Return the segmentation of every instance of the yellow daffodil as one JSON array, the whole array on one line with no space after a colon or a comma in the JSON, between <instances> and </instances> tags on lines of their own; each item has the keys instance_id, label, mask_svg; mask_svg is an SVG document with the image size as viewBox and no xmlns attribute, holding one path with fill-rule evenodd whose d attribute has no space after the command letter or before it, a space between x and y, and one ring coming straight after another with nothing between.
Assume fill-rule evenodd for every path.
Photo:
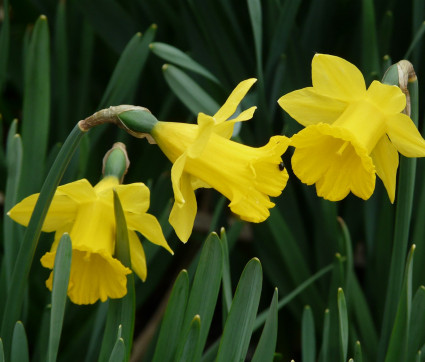
<instances>
[{"instance_id":1,"label":"yellow daffodil","mask_svg":"<svg viewBox=\"0 0 425 362\"><path fill-rule=\"evenodd\" d=\"M408 157L425 157L425 143L411 119L406 115L401 113L406 105L406 98L398 86L386 85L374 80L367 90L364 79L359 70L352 64L339 57L321 54L316 54L312 62L312 80L313 86L294 91L281 97L277 103L305 128L291 138L291 143L295 148L292 160L293 171L301 181L309 185L315 184L318 195L332 201L340 200L346 197L350 191L362 199L368 199L374 191L376 174L381 178L387 190L390 200L394 202L397 170L399 159L398 152Z\"/></svg>"},{"instance_id":2,"label":"yellow daffodil","mask_svg":"<svg viewBox=\"0 0 425 362\"><path fill-rule=\"evenodd\" d=\"M55 239L50 252L46 253L41 259L42 266L53 269L56 250L60 239L64 232L69 232L72 242L72 260L68 293L71 301L77 304L92 304L98 300L105 301L109 298L122 298L127 292L127 274L132 272L113 257L115 246L115 222L113 196L113 190L115 189L121 201L128 229L131 263L132 270L144 281L147 274L145 255L143 248L136 233L138 231L152 242L163 247L172 253L163 235L160 225L154 216L146 213L149 207L149 189L142 183L137 183L126 185L121 185L116 177L110 176L103 179L94 187L85 179L74 182L58 187L44 222L42 230L46 232L55 232ZM39 194L35 194L26 198L10 210L9 215L14 221L27 226ZM52 272L46 282L47 288L52 289Z\"/></svg>"},{"instance_id":3,"label":"yellow daffodil","mask_svg":"<svg viewBox=\"0 0 425 362\"><path fill-rule=\"evenodd\" d=\"M186 242L191 234L197 209L197 205L194 190L201 187L211 187L217 190L230 200L230 209L244 220L255 222L263 222L269 215L269 209L275 205L270 201L269 196L279 196L287 183L288 175L281 162L281 156L287 148L289 141L285 136L273 136L267 145L259 148L254 148L231 141L234 123L251 119L256 107L252 107L242 112L233 119L228 120L235 112L238 105L256 80L249 79L240 83L234 90L225 103L213 117L199 112L197 124L188 124L164 122L156 122L150 133L165 155L174 163L171 173L175 201L169 220L181 241Z\"/></svg>"}]
</instances>

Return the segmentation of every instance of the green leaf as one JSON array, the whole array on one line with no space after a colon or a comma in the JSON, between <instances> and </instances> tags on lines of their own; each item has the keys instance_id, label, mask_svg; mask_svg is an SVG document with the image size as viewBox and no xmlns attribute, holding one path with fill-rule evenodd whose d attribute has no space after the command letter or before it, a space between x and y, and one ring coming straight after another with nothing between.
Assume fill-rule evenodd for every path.
<instances>
[{"instance_id":1,"label":"green leaf","mask_svg":"<svg viewBox=\"0 0 425 362\"><path fill-rule=\"evenodd\" d=\"M8 132L6 152L7 172L4 207L5 211L9 211L18 201L18 187L21 173L22 161L22 141L20 136L16 134L17 122L18 121L14 120ZM4 235L4 260L7 288L10 288L10 280L15 260L18 253L20 242L17 232L17 225L5 212L3 221ZM6 292L2 295L1 299L6 297Z\"/></svg>"},{"instance_id":2,"label":"green leaf","mask_svg":"<svg viewBox=\"0 0 425 362\"><path fill-rule=\"evenodd\" d=\"M379 75L379 58L377 42L376 27L376 20L375 15L374 4L373 0L362 0L362 43L363 47L362 52L363 57L362 62L362 66L363 70L366 75L366 79L370 79L373 75Z\"/></svg>"},{"instance_id":3,"label":"green leaf","mask_svg":"<svg viewBox=\"0 0 425 362\"><path fill-rule=\"evenodd\" d=\"M135 301L134 278L134 272L127 276L127 294L123 297L119 299L110 299L105 329L100 354L100 360L106 360L106 358L111 352L111 348L116 337L116 329L120 328L123 341L126 348L126 360L129 360L131 351L133 338L135 317ZM114 189L114 206L116 226L116 233L115 256L125 267L131 269L131 260L127 226L123 209L117 193Z\"/></svg>"},{"instance_id":4,"label":"green leaf","mask_svg":"<svg viewBox=\"0 0 425 362\"><path fill-rule=\"evenodd\" d=\"M54 263L53 274L52 302L50 322L49 340L48 347L48 361L54 362L57 358L58 351L64 316L68 286L70 276L72 253L72 246L69 234L65 233L61 238L57 249Z\"/></svg>"},{"instance_id":5,"label":"green leaf","mask_svg":"<svg viewBox=\"0 0 425 362\"><path fill-rule=\"evenodd\" d=\"M15 325L13 332L12 343L11 355L10 360L12 362L25 362L29 361L29 356L28 343L26 334L25 329L22 322L18 321Z\"/></svg>"},{"instance_id":6,"label":"green leaf","mask_svg":"<svg viewBox=\"0 0 425 362\"><path fill-rule=\"evenodd\" d=\"M20 187L20 195L23 197L38 191L44 176L44 167L48 143L50 112L50 50L49 33L47 19L43 14L36 22L31 38L25 65L24 80L24 95L22 115L22 135L24 154L23 152L22 177Z\"/></svg>"},{"instance_id":7,"label":"green leaf","mask_svg":"<svg viewBox=\"0 0 425 362\"><path fill-rule=\"evenodd\" d=\"M146 63L149 53L149 45L153 40L156 34L157 26L154 24L149 27L144 35L140 33L135 34L122 52L119 60L111 76L107 87L100 103L99 109L102 109L112 105L118 105L125 102L132 103L133 96L139 83L140 75Z\"/></svg>"},{"instance_id":8,"label":"green leaf","mask_svg":"<svg viewBox=\"0 0 425 362\"><path fill-rule=\"evenodd\" d=\"M168 303L161 326L158 339L155 350L153 362L163 362L172 361L176 350L179 339L181 335L184 312L185 311L189 293L189 278L186 270L182 270L179 274L174 284Z\"/></svg>"},{"instance_id":9,"label":"green leaf","mask_svg":"<svg viewBox=\"0 0 425 362\"><path fill-rule=\"evenodd\" d=\"M254 258L246 265L239 281L228 317L226 322L221 340L217 358L217 362L244 360L252 333L261 293L262 281L262 270L261 265L258 259Z\"/></svg>"},{"instance_id":10,"label":"green leaf","mask_svg":"<svg viewBox=\"0 0 425 362\"><path fill-rule=\"evenodd\" d=\"M200 336L201 320L199 315L196 315L190 325L190 327L181 350L177 351L175 361L184 362L194 362L198 361L195 354L197 349L197 345Z\"/></svg>"},{"instance_id":11,"label":"green leaf","mask_svg":"<svg viewBox=\"0 0 425 362\"><path fill-rule=\"evenodd\" d=\"M109 362L116 362L125 361L126 351L125 343L124 342L123 338L119 337L118 337L113 347L109 358Z\"/></svg>"},{"instance_id":12,"label":"green leaf","mask_svg":"<svg viewBox=\"0 0 425 362\"><path fill-rule=\"evenodd\" d=\"M210 72L204 67L195 61L189 56L180 50L170 45L163 43L159 42L155 42L150 44L150 48L153 53L167 62L172 63L192 72L199 74L217 84L220 85L219 80Z\"/></svg>"},{"instance_id":13,"label":"green leaf","mask_svg":"<svg viewBox=\"0 0 425 362\"><path fill-rule=\"evenodd\" d=\"M411 313L411 297L412 292L411 288L412 278L413 257L415 248L415 245L412 245L407 259L402 290L394 323L394 325L388 347L385 360L387 362L394 362L406 360L408 349L409 333Z\"/></svg>"},{"instance_id":14,"label":"green leaf","mask_svg":"<svg viewBox=\"0 0 425 362\"><path fill-rule=\"evenodd\" d=\"M328 351L330 335L330 313L329 309L326 309L324 315L322 339L322 342L320 356L320 361L324 362L329 361L329 355Z\"/></svg>"},{"instance_id":15,"label":"green leaf","mask_svg":"<svg viewBox=\"0 0 425 362\"><path fill-rule=\"evenodd\" d=\"M186 106L194 115L198 115L199 111L211 115L215 114L220 107L218 103L203 89L191 78L177 67L170 65L163 65L163 73L166 81L174 93Z\"/></svg>"},{"instance_id":16,"label":"green leaf","mask_svg":"<svg viewBox=\"0 0 425 362\"><path fill-rule=\"evenodd\" d=\"M310 306L306 306L303 313L302 318L301 336L302 358L302 362L314 362L316 359L316 347L315 332L314 319L312 311Z\"/></svg>"},{"instance_id":17,"label":"green leaf","mask_svg":"<svg viewBox=\"0 0 425 362\"><path fill-rule=\"evenodd\" d=\"M361 362L363 361L361 345L359 341L356 341L354 351L354 361L357 362Z\"/></svg>"},{"instance_id":18,"label":"green leaf","mask_svg":"<svg viewBox=\"0 0 425 362\"><path fill-rule=\"evenodd\" d=\"M0 340L0 362L4 362L5 360L3 347L3 343L1 339Z\"/></svg>"},{"instance_id":19,"label":"green leaf","mask_svg":"<svg viewBox=\"0 0 425 362\"><path fill-rule=\"evenodd\" d=\"M338 307L339 325L340 339L341 343L342 361L344 361L347 359L348 343L348 316L346 302L343 290L339 287L337 298Z\"/></svg>"},{"instance_id":20,"label":"green leaf","mask_svg":"<svg viewBox=\"0 0 425 362\"><path fill-rule=\"evenodd\" d=\"M7 78L8 63L9 53L10 35L10 31L9 10L10 12L9 4L9 0L4 0L2 9L3 15L2 23L0 35L0 55L1 53L0 62L0 92L2 92Z\"/></svg>"},{"instance_id":21,"label":"green leaf","mask_svg":"<svg viewBox=\"0 0 425 362\"><path fill-rule=\"evenodd\" d=\"M411 315L410 320L411 320L409 332L408 347L408 355L407 360L413 360L417 352L422 346L422 345L425 340L425 287L421 285L418 289L413 298L411 309Z\"/></svg>"},{"instance_id":22,"label":"green leaf","mask_svg":"<svg viewBox=\"0 0 425 362\"><path fill-rule=\"evenodd\" d=\"M217 301L220 285L222 273L223 257L222 249L220 241L216 233L211 233L206 240L204 244L196 271L187 306L181 331L181 336L177 350L181 348L180 346L186 342L183 338L186 334L195 315L199 315L202 321L199 339L195 355L195 360L199 360L205 345Z\"/></svg>"},{"instance_id":23,"label":"green leaf","mask_svg":"<svg viewBox=\"0 0 425 362\"><path fill-rule=\"evenodd\" d=\"M53 196L69 162L79 143L83 133L76 124L61 149L44 183L27 228L17 257L11 280L13 287L8 294L1 328L1 337L4 341L6 359L10 350L10 343L13 327L20 315L23 300L24 292L35 251L41 231L42 226Z\"/></svg>"},{"instance_id":24,"label":"green leaf","mask_svg":"<svg viewBox=\"0 0 425 362\"><path fill-rule=\"evenodd\" d=\"M54 57L53 62L54 66L52 68L54 72L54 84L55 90L53 94L55 115L55 119L61 120L61 122L54 123L53 126L56 126L55 130L60 138L63 139L68 131L69 111L69 60L67 34L67 13L65 0L62 0L58 2L55 21L54 48Z\"/></svg>"},{"instance_id":25,"label":"green leaf","mask_svg":"<svg viewBox=\"0 0 425 362\"><path fill-rule=\"evenodd\" d=\"M277 287L274 292L271 304L268 312L268 316L259 341L253 357L251 361L254 362L263 362L272 361L275 353L277 337L278 327L278 311L277 306L278 296L278 292Z\"/></svg>"},{"instance_id":26,"label":"green leaf","mask_svg":"<svg viewBox=\"0 0 425 362\"><path fill-rule=\"evenodd\" d=\"M230 270L229 252L228 247L227 236L224 228L222 228L220 238L223 250L223 274L222 276L223 306L226 313L222 312L226 317L223 321L223 326L224 324L231 306L232 300L232 290Z\"/></svg>"},{"instance_id":27,"label":"green leaf","mask_svg":"<svg viewBox=\"0 0 425 362\"><path fill-rule=\"evenodd\" d=\"M405 256L407 252L411 219L414 191L416 171L416 159L409 159L402 156L400 160L400 165L396 205L396 210L393 245L391 261L387 291L385 299L385 304L384 315L381 332L381 336L378 353L378 359L382 359L385 354L397 311L399 301L403 282L403 272L405 264ZM409 81L408 89L411 97L411 118L416 126L418 123L418 83L416 79L415 81ZM383 83L398 85L398 79L389 79L394 73L393 69L397 69L397 65L393 65L384 76Z\"/></svg>"},{"instance_id":28,"label":"green leaf","mask_svg":"<svg viewBox=\"0 0 425 362\"><path fill-rule=\"evenodd\" d=\"M247 0L248 7L254 38L255 50L257 65L257 71L262 69L262 14L261 4L259 0Z\"/></svg>"},{"instance_id":29,"label":"green leaf","mask_svg":"<svg viewBox=\"0 0 425 362\"><path fill-rule=\"evenodd\" d=\"M119 2L115 0L109 0L105 2L101 0L90 0L92 1L77 0L75 3L79 6L84 15L89 19L90 23L97 32L108 45L118 53L121 53L127 40L136 32L136 25L133 19Z\"/></svg>"}]
</instances>

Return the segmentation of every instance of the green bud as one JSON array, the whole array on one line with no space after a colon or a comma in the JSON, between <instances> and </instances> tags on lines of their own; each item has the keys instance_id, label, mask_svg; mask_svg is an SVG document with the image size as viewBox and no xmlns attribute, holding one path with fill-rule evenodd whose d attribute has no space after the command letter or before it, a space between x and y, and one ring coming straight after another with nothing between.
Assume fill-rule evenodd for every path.
<instances>
[{"instance_id":1,"label":"green bud","mask_svg":"<svg viewBox=\"0 0 425 362\"><path fill-rule=\"evenodd\" d=\"M117 177L120 181L122 183L124 176L127 172L130 164L127 154L126 147L123 143L117 141L113 146L105 155L103 159L103 168L102 172L104 177L111 176Z\"/></svg>"},{"instance_id":2,"label":"green bud","mask_svg":"<svg viewBox=\"0 0 425 362\"><path fill-rule=\"evenodd\" d=\"M139 133L150 134L152 130L158 121L155 116L151 115L153 114L147 110L143 109L134 109L136 110L131 110L120 113L118 116L124 126L128 129L134 133L138 134Z\"/></svg>"}]
</instances>

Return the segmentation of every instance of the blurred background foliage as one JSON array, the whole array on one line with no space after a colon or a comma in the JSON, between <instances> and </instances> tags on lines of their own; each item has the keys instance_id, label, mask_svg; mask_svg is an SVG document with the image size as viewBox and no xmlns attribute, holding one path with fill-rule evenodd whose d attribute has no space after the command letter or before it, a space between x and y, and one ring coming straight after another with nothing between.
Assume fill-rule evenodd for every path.
<instances>
[{"instance_id":1,"label":"blurred background foliage","mask_svg":"<svg viewBox=\"0 0 425 362\"><path fill-rule=\"evenodd\" d=\"M311 59L316 52L341 56L360 67L368 83L381 78L389 65L404 58L413 62L422 89L425 76L424 39L425 3L421 0L261 0L140 0L104 1L4 0L1 10L2 23L0 39L0 112L2 116L0 131L0 206L5 213L24 197L39 190L60 146L76 123L100 109L119 104L133 104L147 107L160 120L194 123L198 112L213 114L240 81L254 76L259 81L243 102L243 110L254 104L258 107L253 119L244 123L235 139L251 146L263 146L273 134L293 135L301 127L278 107L277 99L289 91L311 85ZM149 243L144 243L148 261L148 277L145 283L136 280L136 310L133 358L149 360L158 336L158 324L169 290L181 269L187 268L191 279L197 264L197 255L209 232L225 227L228 232L231 285L236 285L246 263L255 256L260 259L264 274L259 311L267 309L276 286L281 300L318 271L332 264L332 270L300 293L279 311L279 326L276 350L283 359L337 361L362 354L365 361L387 360L391 334L412 336L407 343L409 362L425 342L425 292L425 248L425 199L424 160L418 160L411 222L405 227L406 241L399 249L393 241L396 205L391 205L380 180L372 198L366 202L351 196L337 204L318 199L313 188L303 185L290 172L290 151L282 158L292 177L268 220L258 225L242 223L231 214L223 197L213 190L202 190L197 194L199 210L192 237L185 246L179 242L167 221L172 195L170 176L171 164L156 147L110 126L101 126L85 135L62 181L68 182L84 177L95 184L101 176L102 157L115 141L127 144L131 166L124 183L144 181L152 190L150 213L159 217L165 234L176 254L172 257ZM92 360L98 357L107 304L80 307L68 303L59 353L60 361ZM32 265L22 316L33 361L43 360L50 296L43 284L49 272L41 267L38 259L49 247L52 237L43 234ZM7 281L23 230L4 217L1 227L2 288L0 310L4 307ZM206 346L211 345L222 333L221 305L212 321ZM393 328L399 303L405 296L408 300L403 329ZM414 262L404 271L408 247L416 243ZM395 279L388 283L393 258L398 258L400 266ZM424 116L421 108L418 127L422 133ZM255 346L261 335L257 331L250 342ZM346 319L340 317L346 303ZM396 286L391 292L386 290L393 282Z\"/></svg>"}]
</instances>

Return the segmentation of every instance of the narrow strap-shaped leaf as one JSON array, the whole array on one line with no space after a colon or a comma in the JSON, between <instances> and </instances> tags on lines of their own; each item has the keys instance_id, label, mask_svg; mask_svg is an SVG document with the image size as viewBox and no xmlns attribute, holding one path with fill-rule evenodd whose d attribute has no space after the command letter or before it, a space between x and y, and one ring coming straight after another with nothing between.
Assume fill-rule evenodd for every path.
<instances>
[{"instance_id":1,"label":"narrow strap-shaped leaf","mask_svg":"<svg viewBox=\"0 0 425 362\"><path fill-rule=\"evenodd\" d=\"M12 345L10 361L13 362L29 362L29 354L28 343L26 334L25 329L21 321L16 322L14 330L13 329Z\"/></svg>"},{"instance_id":2,"label":"narrow strap-shaped leaf","mask_svg":"<svg viewBox=\"0 0 425 362\"><path fill-rule=\"evenodd\" d=\"M22 181L20 185L20 195L24 197L39 190L44 176L44 168L48 142L50 114L50 46L48 25L47 18L41 15L36 23L31 38L25 65L24 79L24 95L22 115L22 136L24 153L23 154Z\"/></svg>"},{"instance_id":3,"label":"narrow strap-shaped leaf","mask_svg":"<svg viewBox=\"0 0 425 362\"><path fill-rule=\"evenodd\" d=\"M87 351L85 357L85 362L90 362L96 360L98 356L100 350L102 339L102 334L104 330L108 308L108 303L101 303L98 307L91 330L90 341L89 340Z\"/></svg>"},{"instance_id":4,"label":"narrow strap-shaped leaf","mask_svg":"<svg viewBox=\"0 0 425 362\"><path fill-rule=\"evenodd\" d=\"M195 355L197 348L197 344L199 341L200 332L201 324L201 320L199 315L196 315L190 325L190 327L186 337L184 345L182 345L182 349L176 353L176 357L175 361L182 362L197 362L196 355Z\"/></svg>"},{"instance_id":5,"label":"narrow strap-shaped leaf","mask_svg":"<svg viewBox=\"0 0 425 362\"><path fill-rule=\"evenodd\" d=\"M342 361L345 361L347 359L348 345L348 316L346 302L343 290L339 287L337 297L338 310L339 322L339 328L342 353Z\"/></svg>"},{"instance_id":6,"label":"narrow strap-shaped leaf","mask_svg":"<svg viewBox=\"0 0 425 362\"><path fill-rule=\"evenodd\" d=\"M111 352L111 347L115 339L117 327L121 327L121 334L126 350L126 359L129 360L132 345L135 319L135 301L134 278L134 274L127 275L127 293L123 298L117 299L110 299L105 329L100 354L100 360L106 360L106 358ZM118 195L114 189L114 206L116 225L116 234L115 257L126 267L131 268L131 260L127 226L124 213Z\"/></svg>"},{"instance_id":7,"label":"narrow strap-shaped leaf","mask_svg":"<svg viewBox=\"0 0 425 362\"><path fill-rule=\"evenodd\" d=\"M422 22L421 26L420 26L415 35L405 55L404 55L403 59L408 59L418 43L419 43L425 32L425 22Z\"/></svg>"},{"instance_id":8,"label":"narrow strap-shaped leaf","mask_svg":"<svg viewBox=\"0 0 425 362\"><path fill-rule=\"evenodd\" d=\"M302 325L301 330L301 340L302 362L314 362L316 359L316 347L315 332L314 319L312 311L310 306L306 306L303 312L301 324Z\"/></svg>"},{"instance_id":9,"label":"narrow strap-shaped leaf","mask_svg":"<svg viewBox=\"0 0 425 362\"><path fill-rule=\"evenodd\" d=\"M257 311L261 293L262 281L262 270L261 265L258 259L254 258L245 267L238 284L229 314L226 322L221 340L217 358L217 362L244 360L249 344Z\"/></svg>"},{"instance_id":10,"label":"narrow strap-shaped leaf","mask_svg":"<svg viewBox=\"0 0 425 362\"><path fill-rule=\"evenodd\" d=\"M0 362L4 362L5 360L3 345L2 339L0 337Z\"/></svg>"},{"instance_id":11,"label":"narrow strap-shaped leaf","mask_svg":"<svg viewBox=\"0 0 425 362\"><path fill-rule=\"evenodd\" d=\"M194 115L196 115L201 112L211 115L215 114L220 107L218 103L190 77L184 72L178 68L172 65L163 65L163 73L166 81L174 93L186 106Z\"/></svg>"},{"instance_id":12,"label":"narrow strap-shaped leaf","mask_svg":"<svg viewBox=\"0 0 425 362\"><path fill-rule=\"evenodd\" d=\"M54 129L57 134L61 139L67 136L63 133L68 131L68 124L70 112L69 111L69 60L67 34L67 6L65 0L58 1L58 3L56 11L54 41L53 74L53 79L55 90L52 95L54 102L54 118L62 121L53 123Z\"/></svg>"},{"instance_id":13,"label":"narrow strap-shaped leaf","mask_svg":"<svg viewBox=\"0 0 425 362\"><path fill-rule=\"evenodd\" d=\"M421 285L418 289L413 298L412 303L411 314L411 318L412 323L410 324L408 344L408 355L407 360L413 360L415 356L425 340L425 287Z\"/></svg>"},{"instance_id":14,"label":"narrow strap-shaped leaf","mask_svg":"<svg viewBox=\"0 0 425 362\"><path fill-rule=\"evenodd\" d=\"M411 217L416 173L416 159L411 159L400 156L400 168L397 189L396 211L391 263L389 273L388 286L385 301L384 315L381 332L381 336L378 353L378 360L383 359L386 352L389 339L392 332L395 316L396 315L403 281L403 272L405 265L405 256L407 252ZM416 126L418 122L418 82L416 78L414 79L409 79L408 88L410 94L411 108L411 118ZM397 65L393 65L385 74L383 80L384 83L398 85L399 74ZM396 74L395 79L391 77Z\"/></svg>"},{"instance_id":15,"label":"narrow strap-shaped leaf","mask_svg":"<svg viewBox=\"0 0 425 362\"><path fill-rule=\"evenodd\" d=\"M220 288L221 276L222 276L223 254L221 245L218 237L216 233L211 233L206 240L202 249L195 275L188 302L183 324L181 331L181 337L179 341L179 346L185 343L183 337L190 328L190 324L195 315L199 315L202 321L201 326L199 340L195 356L195 360L199 360L203 350L209 331Z\"/></svg>"},{"instance_id":16,"label":"narrow strap-shaped leaf","mask_svg":"<svg viewBox=\"0 0 425 362\"><path fill-rule=\"evenodd\" d=\"M223 301L223 306L226 312L226 318L230 309L232 301L232 290L230 270L229 251L226 232L222 227L220 238L223 250L223 272L222 279ZM224 325L225 320L224 318L223 325Z\"/></svg>"},{"instance_id":17,"label":"narrow strap-shaped leaf","mask_svg":"<svg viewBox=\"0 0 425 362\"><path fill-rule=\"evenodd\" d=\"M8 132L6 154L7 170L7 174L5 194L4 208L7 213L17 202L18 192L18 187L21 173L22 161L22 141L20 136L16 133L17 125L17 121L14 120ZM20 242L16 230L16 224L5 213L3 221L4 243L4 266L5 268L7 288L9 288L9 284L15 260L18 253ZM6 293L2 293L1 298L6 298Z\"/></svg>"},{"instance_id":18,"label":"narrow strap-shaped leaf","mask_svg":"<svg viewBox=\"0 0 425 362\"><path fill-rule=\"evenodd\" d=\"M126 350L125 345L123 338L119 337L116 341L112 349L111 353L109 357L109 362L118 362L125 361Z\"/></svg>"},{"instance_id":19,"label":"narrow strap-shaped leaf","mask_svg":"<svg viewBox=\"0 0 425 362\"><path fill-rule=\"evenodd\" d=\"M277 307L278 297L278 292L277 287L274 292L271 304L269 308L268 315L265 325L253 357L251 361L254 362L263 362L272 361L275 353L277 337L278 327L278 311Z\"/></svg>"},{"instance_id":20,"label":"narrow strap-shaped leaf","mask_svg":"<svg viewBox=\"0 0 425 362\"><path fill-rule=\"evenodd\" d=\"M186 270L182 270L179 274L174 284L163 319L160 330L159 335L154 354L153 362L162 362L173 361L173 359L181 333L183 320L189 293L189 278Z\"/></svg>"},{"instance_id":21,"label":"narrow strap-shaped leaf","mask_svg":"<svg viewBox=\"0 0 425 362\"><path fill-rule=\"evenodd\" d=\"M1 53L0 62L0 92L2 92L6 81L8 60L9 56L10 31L9 10L9 0L3 0L3 16L0 35L0 55Z\"/></svg>"},{"instance_id":22,"label":"narrow strap-shaped leaf","mask_svg":"<svg viewBox=\"0 0 425 362\"><path fill-rule=\"evenodd\" d=\"M321 348L320 357L319 361L324 362L329 361L328 356L329 355L328 351L330 335L330 310L326 309L324 314L322 339L322 343Z\"/></svg>"},{"instance_id":23,"label":"narrow strap-shaped leaf","mask_svg":"<svg viewBox=\"0 0 425 362\"><path fill-rule=\"evenodd\" d=\"M58 352L60 339L64 317L67 293L71 267L72 251L72 246L69 234L65 233L61 238L56 253L53 271L53 277L52 300L49 337L48 350L48 361L52 362L56 361Z\"/></svg>"},{"instance_id":24,"label":"narrow strap-shaped leaf","mask_svg":"<svg viewBox=\"0 0 425 362\"><path fill-rule=\"evenodd\" d=\"M109 0L106 2L99 0L86 1L82 0L74 1L80 8L83 13L89 20L95 30L110 47L118 53L122 52L126 42L136 31L136 25L133 19L119 2L115 0Z\"/></svg>"},{"instance_id":25,"label":"narrow strap-shaped leaf","mask_svg":"<svg viewBox=\"0 0 425 362\"><path fill-rule=\"evenodd\" d=\"M366 73L366 78L370 79L372 74L379 74L379 58L377 42L376 27L376 20L375 15L374 4L373 0L362 0L362 39L363 49L362 54L363 56L362 65L364 73Z\"/></svg>"},{"instance_id":26,"label":"narrow strap-shaped leaf","mask_svg":"<svg viewBox=\"0 0 425 362\"><path fill-rule=\"evenodd\" d=\"M61 149L44 183L27 228L25 232L24 238L20 247L11 279L11 287L8 292L6 305L3 317L1 331L1 337L4 343L6 359L9 354L12 330L14 325L18 319L21 309L26 283L44 220L56 189L70 160L78 145L83 134L77 124L68 137Z\"/></svg>"},{"instance_id":27,"label":"narrow strap-shaped leaf","mask_svg":"<svg viewBox=\"0 0 425 362\"><path fill-rule=\"evenodd\" d=\"M153 53L167 62L172 63L181 67L185 69L196 73L206 78L219 85L221 84L218 79L210 72L204 67L195 61L189 56L180 50L171 45L159 42L155 42L150 44L150 48Z\"/></svg>"},{"instance_id":28,"label":"narrow strap-shaped leaf","mask_svg":"<svg viewBox=\"0 0 425 362\"><path fill-rule=\"evenodd\" d=\"M394 324L386 355L385 362L394 362L407 360L409 334L411 311L411 305L412 291L411 289L413 260L415 245L412 245L407 259L405 271L403 285Z\"/></svg>"},{"instance_id":29,"label":"narrow strap-shaped leaf","mask_svg":"<svg viewBox=\"0 0 425 362\"><path fill-rule=\"evenodd\" d=\"M354 362L363 362L363 357L362 352L361 345L359 341L356 341L354 349Z\"/></svg>"},{"instance_id":30,"label":"narrow strap-shaped leaf","mask_svg":"<svg viewBox=\"0 0 425 362\"><path fill-rule=\"evenodd\" d=\"M100 103L99 109L102 109L112 105L118 105L122 103L126 103L131 102L134 93L139 82L139 78L150 52L149 49L149 45L155 37L157 26L154 24L149 27L144 35L140 33L135 34L126 46L122 53L110 79L107 87Z\"/></svg>"},{"instance_id":31,"label":"narrow strap-shaped leaf","mask_svg":"<svg viewBox=\"0 0 425 362\"><path fill-rule=\"evenodd\" d=\"M323 268L309 278L303 282L291 292L289 293L278 302L278 311L289 303L296 297L317 280L327 273L334 269L334 263ZM261 312L257 317L254 326L254 330L256 330L263 325L267 317L267 312Z\"/></svg>"}]
</instances>

